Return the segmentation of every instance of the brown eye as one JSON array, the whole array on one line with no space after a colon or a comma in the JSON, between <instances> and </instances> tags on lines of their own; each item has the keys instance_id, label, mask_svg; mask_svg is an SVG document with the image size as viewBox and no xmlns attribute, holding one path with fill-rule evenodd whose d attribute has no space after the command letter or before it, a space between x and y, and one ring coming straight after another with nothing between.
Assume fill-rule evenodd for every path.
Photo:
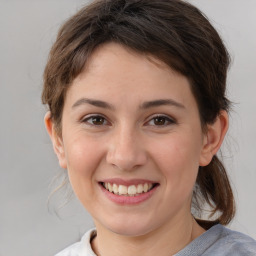
<instances>
[{"instance_id":1,"label":"brown eye","mask_svg":"<svg viewBox=\"0 0 256 256\"><path fill-rule=\"evenodd\" d=\"M96 115L97 116L91 116L83 120L84 123L87 123L91 125L98 126L105 125L107 124L107 120L104 117Z\"/></svg>"},{"instance_id":2,"label":"brown eye","mask_svg":"<svg viewBox=\"0 0 256 256\"><path fill-rule=\"evenodd\" d=\"M92 119L92 123L95 125L103 125L105 120L103 117L97 116L98 117L93 117Z\"/></svg>"},{"instance_id":3,"label":"brown eye","mask_svg":"<svg viewBox=\"0 0 256 256\"><path fill-rule=\"evenodd\" d=\"M159 117L157 117L153 119L154 121L154 125L165 125L166 123L166 118L161 116Z\"/></svg>"},{"instance_id":4,"label":"brown eye","mask_svg":"<svg viewBox=\"0 0 256 256\"><path fill-rule=\"evenodd\" d=\"M169 117L167 116L158 115L160 116L156 116L152 118L152 119L147 122L147 125L154 126L167 126L175 123L176 122Z\"/></svg>"}]
</instances>

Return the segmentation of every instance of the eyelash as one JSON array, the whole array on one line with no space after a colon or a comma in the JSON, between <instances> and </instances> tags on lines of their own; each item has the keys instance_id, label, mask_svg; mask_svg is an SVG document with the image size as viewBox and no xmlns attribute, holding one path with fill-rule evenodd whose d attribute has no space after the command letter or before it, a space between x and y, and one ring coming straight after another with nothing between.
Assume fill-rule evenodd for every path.
<instances>
[{"instance_id":1,"label":"eyelash","mask_svg":"<svg viewBox=\"0 0 256 256\"><path fill-rule=\"evenodd\" d=\"M160 126L165 127L169 125L175 124L176 122L176 121L168 116L159 114L160 115L156 115L152 117L151 118L150 120L145 123L148 124L151 126ZM157 120L161 122L163 121L165 122L159 125L156 125L155 121ZM155 123L151 125L149 124L152 121Z\"/></svg>"},{"instance_id":2,"label":"eyelash","mask_svg":"<svg viewBox=\"0 0 256 256\"><path fill-rule=\"evenodd\" d=\"M157 114L159 115L157 115L150 117L149 121L148 121L144 124L151 126L158 126L165 127L169 125L175 124L176 122L175 120L165 115ZM82 123L85 123L91 126L99 126L110 125L110 122L102 115L96 114L87 117L82 120ZM161 124L160 125L156 125L156 121L158 120ZM101 122L98 124L92 123L96 121ZM153 120L154 124L150 124Z\"/></svg>"},{"instance_id":3,"label":"eyelash","mask_svg":"<svg viewBox=\"0 0 256 256\"><path fill-rule=\"evenodd\" d=\"M96 115L92 115L87 117L82 120L82 122L88 124L92 126L98 126L107 125L106 122L109 123L105 117L101 115L95 114ZM103 123L101 124L94 124L93 121L94 123L93 119L95 119L96 122L96 119L101 119L101 122L103 119ZM89 121L90 119L91 121L91 122Z\"/></svg>"}]
</instances>

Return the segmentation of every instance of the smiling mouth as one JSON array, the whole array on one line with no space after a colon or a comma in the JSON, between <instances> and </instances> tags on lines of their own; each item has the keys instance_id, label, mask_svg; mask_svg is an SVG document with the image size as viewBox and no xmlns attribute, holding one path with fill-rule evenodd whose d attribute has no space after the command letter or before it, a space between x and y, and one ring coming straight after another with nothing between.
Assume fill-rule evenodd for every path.
<instances>
[{"instance_id":1,"label":"smiling mouth","mask_svg":"<svg viewBox=\"0 0 256 256\"><path fill-rule=\"evenodd\" d=\"M127 196L138 196L140 195L148 192L154 188L160 184L158 183L146 183L135 185L130 185L128 186L124 185L120 185L113 183L103 182L98 183L105 189L110 192L116 195Z\"/></svg>"}]
</instances>

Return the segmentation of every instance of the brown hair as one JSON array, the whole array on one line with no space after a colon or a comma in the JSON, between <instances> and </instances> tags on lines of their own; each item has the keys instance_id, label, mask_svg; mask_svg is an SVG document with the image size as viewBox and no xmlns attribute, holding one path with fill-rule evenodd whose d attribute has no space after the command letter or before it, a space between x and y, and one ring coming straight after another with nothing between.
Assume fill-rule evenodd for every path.
<instances>
[{"instance_id":1,"label":"brown hair","mask_svg":"<svg viewBox=\"0 0 256 256\"><path fill-rule=\"evenodd\" d=\"M66 92L74 79L81 73L93 51L99 46L107 42L115 42L142 54L150 54L169 65L173 69L185 76L189 79L192 91L196 99L198 106L203 130L209 124L214 122L221 110L228 111L230 103L225 96L227 71L229 64L229 55L219 35L203 14L195 7L185 1L177 0L98 0L85 7L72 17L61 27L56 40L51 50L44 74L44 87L42 95L43 104L48 104L52 120L61 136L61 121ZM219 217L214 221L209 222L201 220L197 220L203 227L208 228L216 223L227 224L232 220L235 212L235 205L232 190L224 167L216 155L214 156L210 164L204 167L200 167L196 183L193 200L195 208L202 212L201 208L205 201L211 209L212 216L217 212Z\"/></svg>"}]
</instances>

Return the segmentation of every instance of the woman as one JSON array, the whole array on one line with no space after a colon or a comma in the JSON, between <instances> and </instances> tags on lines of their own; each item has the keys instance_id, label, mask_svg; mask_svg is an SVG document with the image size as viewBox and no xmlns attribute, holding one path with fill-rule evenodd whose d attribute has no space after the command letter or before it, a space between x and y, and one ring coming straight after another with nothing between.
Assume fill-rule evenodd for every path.
<instances>
[{"instance_id":1,"label":"woman","mask_svg":"<svg viewBox=\"0 0 256 256\"><path fill-rule=\"evenodd\" d=\"M221 145L228 128L228 112L230 104L225 94L227 69L229 64L229 57L226 49L216 31L198 9L187 3L179 0L148 1L144 0L101 0L94 2L80 11L63 25L52 48L44 75L43 103L49 105L49 111L45 117L46 128L50 136L61 167L67 170L70 182L77 197L92 216L96 229L88 231L79 243L74 244L56 255L164 255L256 255L256 243L253 239L223 227L231 221L235 213L235 205L232 190L224 167L216 155ZM208 207L211 212L208 220L201 219L204 207Z\"/></svg>"}]
</instances>

